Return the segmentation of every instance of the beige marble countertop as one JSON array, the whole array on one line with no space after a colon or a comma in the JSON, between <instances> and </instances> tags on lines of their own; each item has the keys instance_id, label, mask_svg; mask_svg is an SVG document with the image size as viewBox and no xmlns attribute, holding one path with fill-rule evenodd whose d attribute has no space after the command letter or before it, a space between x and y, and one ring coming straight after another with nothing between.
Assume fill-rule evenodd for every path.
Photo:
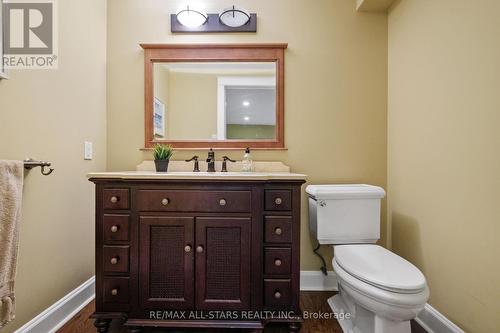
<instances>
[{"instance_id":1,"label":"beige marble countertop","mask_svg":"<svg viewBox=\"0 0 500 333\"><path fill-rule=\"evenodd\" d=\"M164 173L152 171L126 171L124 172L95 172L87 174L87 178L118 179L129 179L160 180L164 179L167 180L171 179L174 180L306 180L307 176L303 174L284 172L216 172L212 173L206 172L170 172Z\"/></svg>"}]
</instances>

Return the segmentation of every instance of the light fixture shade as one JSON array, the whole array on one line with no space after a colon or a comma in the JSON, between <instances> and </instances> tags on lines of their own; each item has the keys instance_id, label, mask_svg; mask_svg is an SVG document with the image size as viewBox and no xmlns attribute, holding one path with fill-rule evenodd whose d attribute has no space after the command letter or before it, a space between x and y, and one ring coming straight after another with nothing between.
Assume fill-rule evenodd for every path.
<instances>
[{"instance_id":1,"label":"light fixture shade","mask_svg":"<svg viewBox=\"0 0 500 333\"><path fill-rule=\"evenodd\" d=\"M185 6L187 7L181 9L177 12L176 17L179 23L187 27L192 28L198 27L206 23L208 19L208 15L201 10L194 8L190 8L190 6Z\"/></svg>"},{"instance_id":2,"label":"light fixture shade","mask_svg":"<svg viewBox=\"0 0 500 333\"><path fill-rule=\"evenodd\" d=\"M225 25L233 28L240 27L248 23L251 17L249 12L242 8L233 6L230 8L226 8L219 16L220 21Z\"/></svg>"}]
</instances>

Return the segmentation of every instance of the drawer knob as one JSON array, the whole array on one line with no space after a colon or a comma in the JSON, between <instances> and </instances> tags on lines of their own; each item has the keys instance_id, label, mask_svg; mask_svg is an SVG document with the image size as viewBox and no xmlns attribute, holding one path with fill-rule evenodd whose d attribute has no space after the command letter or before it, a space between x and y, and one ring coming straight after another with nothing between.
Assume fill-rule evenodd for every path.
<instances>
[{"instance_id":1,"label":"drawer knob","mask_svg":"<svg viewBox=\"0 0 500 333\"><path fill-rule=\"evenodd\" d=\"M274 294L275 299L280 299L282 296L282 294L278 291L277 290Z\"/></svg>"},{"instance_id":2,"label":"drawer knob","mask_svg":"<svg viewBox=\"0 0 500 333\"><path fill-rule=\"evenodd\" d=\"M116 265L118 263L119 259L118 257L115 257L111 258L110 262L112 265Z\"/></svg>"},{"instance_id":3,"label":"drawer knob","mask_svg":"<svg viewBox=\"0 0 500 333\"><path fill-rule=\"evenodd\" d=\"M282 261L279 259L275 259L274 263L276 267L277 266L278 267L282 265Z\"/></svg>"},{"instance_id":4,"label":"drawer knob","mask_svg":"<svg viewBox=\"0 0 500 333\"><path fill-rule=\"evenodd\" d=\"M281 205L283 201L282 198L278 197L275 199L275 204L277 205Z\"/></svg>"},{"instance_id":5,"label":"drawer knob","mask_svg":"<svg viewBox=\"0 0 500 333\"><path fill-rule=\"evenodd\" d=\"M114 233L118 232L119 228L117 225L113 225L110 229L112 233Z\"/></svg>"},{"instance_id":6,"label":"drawer knob","mask_svg":"<svg viewBox=\"0 0 500 333\"><path fill-rule=\"evenodd\" d=\"M118 295L119 292L118 289L114 288L116 289L112 289L111 291L111 295L115 296Z\"/></svg>"},{"instance_id":7,"label":"drawer knob","mask_svg":"<svg viewBox=\"0 0 500 333\"><path fill-rule=\"evenodd\" d=\"M161 202L161 203L163 206L167 206L169 203L169 199L167 198L163 198Z\"/></svg>"},{"instance_id":8,"label":"drawer knob","mask_svg":"<svg viewBox=\"0 0 500 333\"><path fill-rule=\"evenodd\" d=\"M117 196L112 196L110 200L112 204L113 203L117 203L119 199L118 198Z\"/></svg>"},{"instance_id":9,"label":"drawer knob","mask_svg":"<svg viewBox=\"0 0 500 333\"><path fill-rule=\"evenodd\" d=\"M197 253L203 253L204 249L203 246L199 245L196 249Z\"/></svg>"},{"instance_id":10,"label":"drawer knob","mask_svg":"<svg viewBox=\"0 0 500 333\"><path fill-rule=\"evenodd\" d=\"M220 206L225 206L227 203L228 202L224 199L220 199L220 200L219 202Z\"/></svg>"},{"instance_id":11,"label":"drawer knob","mask_svg":"<svg viewBox=\"0 0 500 333\"><path fill-rule=\"evenodd\" d=\"M278 227L276 228L275 229L275 234L278 235L282 235L283 231L282 228Z\"/></svg>"},{"instance_id":12,"label":"drawer knob","mask_svg":"<svg viewBox=\"0 0 500 333\"><path fill-rule=\"evenodd\" d=\"M190 253L192 249L193 248L189 245L186 245L184 249L184 250L186 253Z\"/></svg>"}]
</instances>

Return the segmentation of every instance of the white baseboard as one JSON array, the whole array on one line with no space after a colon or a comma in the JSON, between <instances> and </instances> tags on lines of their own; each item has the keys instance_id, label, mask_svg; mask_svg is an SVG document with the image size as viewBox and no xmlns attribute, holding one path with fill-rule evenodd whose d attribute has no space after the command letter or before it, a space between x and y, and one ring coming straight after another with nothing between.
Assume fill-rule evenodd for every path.
<instances>
[{"instance_id":1,"label":"white baseboard","mask_svg":"<svg viewBox=\"0 0 500 333\"><path fill-rule=\"evenodd\" d=\"M337 281L335 273L332 271L328 271L328 276L325 276L322 272L318 270L319 271L300 271L300 289L303 291L337 291Z\"/></svg>"},{"instance_id":2,"label":"white baseboard","mask_svg":"<svg viewBox=\"0 0 500 333\"><path fill-rule=\"evenodd\" d=\"M421 326L429 333L466 333L429 304L427 303L422 311L418 315L415 320Z\"/></svg>"},{"instance_id":3,"label":"white baseboard","mask_svg":"<svg viewBox=\"0 0 500 333\"><path fill-rule=\"evenodd\" d=\"M16 331L14 333L54 333L67 322L95 298L95 277L93 277L88 280L52 305Z\"/></svg>"}]
</instances>

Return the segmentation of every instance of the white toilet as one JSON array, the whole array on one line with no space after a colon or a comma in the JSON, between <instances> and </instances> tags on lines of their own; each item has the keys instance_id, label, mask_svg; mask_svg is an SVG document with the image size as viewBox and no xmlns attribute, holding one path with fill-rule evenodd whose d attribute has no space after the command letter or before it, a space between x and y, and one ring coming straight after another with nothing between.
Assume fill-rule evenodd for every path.
<instances>
[{"instance_id":1,"label":"white toilet","mask_svg":"<svg viewBox=\"0 0 500 333\"><path fill-rule=\"evenodd\" d=\"M321 244L335 245L333 265L338 281L339 293L328 300L329 304L336 316L344 332L367 333L411 333L410 322L423 308L429 297L429 290L424 276L414 265L384 248L373 244L380 238L380 203L385 194L383 188L367 185L310 185L305 189L309 196L309 210L310 230Z\"/></svg>"}]
</instances>

